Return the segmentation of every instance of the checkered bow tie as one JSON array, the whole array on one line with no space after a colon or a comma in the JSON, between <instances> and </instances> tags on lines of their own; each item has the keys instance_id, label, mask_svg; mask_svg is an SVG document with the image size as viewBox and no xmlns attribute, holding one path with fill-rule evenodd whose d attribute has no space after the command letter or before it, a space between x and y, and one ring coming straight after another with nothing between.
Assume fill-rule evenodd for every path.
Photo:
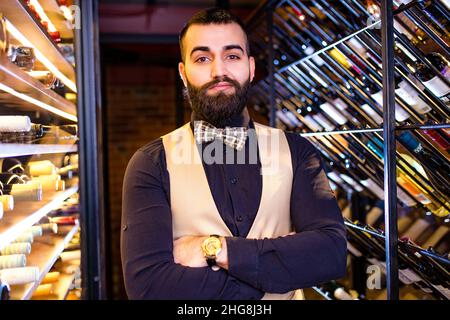
<instances>
[{"instance_id":1,"label":"checkered bow tie","mask_svg":"<svg viewBox=\"0 0 450 320\"><path fill-rule=\"evenodd\" d=\"M217 128L205 121L200 120L198 121L194 121L194 135L196 143L202 143L211 141L217 138L221 139L223 143L239 151L243 149L248 135L248 127L233 127Z\"/></svg>"}]
</instances>

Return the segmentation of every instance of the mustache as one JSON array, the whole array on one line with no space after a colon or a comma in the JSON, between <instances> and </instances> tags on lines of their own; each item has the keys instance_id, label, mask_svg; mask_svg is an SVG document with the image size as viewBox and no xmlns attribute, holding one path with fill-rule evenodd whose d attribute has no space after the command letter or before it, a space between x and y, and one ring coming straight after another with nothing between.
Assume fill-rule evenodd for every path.
<instances>
[{"instance_id":1,"label":"mustache","mask_svg":"<svg viewBox=\"0 0 450 320\"><path fill-rule=\"evenodd\" d=\"M232 85L237 89L240 89L241 87L240 83L237 81L232 79L227 76L221 76L215 78L211 81L201 86L200 91L203 92L207 90L211 87L221 82L226 82Z\"/></svg>"}]
</instances>

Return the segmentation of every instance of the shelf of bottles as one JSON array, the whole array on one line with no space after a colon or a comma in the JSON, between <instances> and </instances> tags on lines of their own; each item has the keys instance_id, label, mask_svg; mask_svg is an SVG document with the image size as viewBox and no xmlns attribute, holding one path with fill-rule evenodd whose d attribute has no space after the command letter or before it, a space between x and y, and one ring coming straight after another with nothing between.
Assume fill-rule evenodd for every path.
<instances>
[{"instance_id":1,"label":"shelf of bottles","mask_svg":"<svg viewBox=\"0 0 450 320\"><path fill-rule=\"evenodd\" d=\"M386 257L384 231L384 168L382 64L380 9L380 2L375 0L328 0L300 1L289 0L285 1L269 1L248 23L252 53L263 72L252 89L249 105L265 116L276 115L276 127L299 133L315 145L322 154L326 171L343 213L348 231L349 273L344 279L314 287L313 296L319 299L386 299L385 275ZM394 0L395 76L395 101L399 255L400 299L450 299L450 98L450 2L446 0L421 1ZM382 280L371 287L371 270L379 270Z\"/></svg>"},{"instance_id":2,"label":"shelf of bottles","mask_svg":"<svg viewBox=\"0 0 450 320\"><path fill-rule=\"evenodd\" d=\"M78 299L81 295L78 188L78 152L77 97L74 46L74 10L73 1L50 0L1 0L0 5L0 300L7 299L21 300L34 299Z\"/></svg>"}]
</instances>

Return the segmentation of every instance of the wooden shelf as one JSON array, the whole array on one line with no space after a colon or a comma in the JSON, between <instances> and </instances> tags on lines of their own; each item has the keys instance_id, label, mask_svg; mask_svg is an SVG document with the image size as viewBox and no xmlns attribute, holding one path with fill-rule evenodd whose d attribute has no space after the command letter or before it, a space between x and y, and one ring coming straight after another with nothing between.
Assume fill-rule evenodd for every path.
<instances>
[{"instance_id":1,"label":"wooden shelf","mask_svg":"<svg viewBox=\"0 0 450 320\"><path fill-rule=\"evenodd\" d=\"M36 223L49 212L59 207L63 201L74 194L78 191L78 186L74 186L64 191L44 194L44 199L41 201L22 201L16 203L13 211L4 213L4 217L0 221L0 249L8 244L24 232L28 228Z\"/></svg>"},{"instance_id":2,"label":"wooden shelf","mask_svg":"<svg viewBox=\"0 0 450 320\"><path fill-rule=\"evenodd\" d=\"M61 273L59 277L59 278L58 282L54 284L53 288L54 292L54 299L59 300L65 300L68 294L70 288L77 275L75 274L65 274Z\"/></svg>"},{"instance_id":3,"label":"wooden shelf","mask_svg":"<svg viewBox=\"0 0 450 320\"><path fill-rule=\"evenodd\" d=\"M70 120L76 121L76 105L62 97L52 90L46 87L38 80L34 78L14 64L9 61L8 57L4 56L0 56L0 84L8 87L16 92L15 94L0 89L0 101L13 107L16 106L26 110L37 110L42 111L46 110L53 113ZM32 99L35 103L25 100L22 94ZM39 102L44 103L45 107L39 104Z\"/></svg>"},{"instance_id":4,"label":"wooden shelf","mask_svg":"<svg viewBox=\"0 0 450 320\"><path fill-rule=\"evenodd\" d=\"M58 145L50 144L18 144L0 143L0 158L14 157L30 155L43 154L51 154L73 152L77 152L77 145L67 144L56 144Z\"/></svg>"},{"instance_id":5,"label":"wooden shelf","mask_svg":"<svg viewBox=\"0 0 450 320\"><path fill-rule=\"evenodd\" d=\"M76 226L60 226L58 229L58 234L54 235L44 236L42 240L37 237L32 246L31 254L27 258L27 266L37 266L39 269L40 276L38 281L23 285L17 285L11 286L11 300L26 300L30 299L33 293L54 264L64 249L66 245L73 237L78 230L79 226L75 225Z\"/></svg>"},{"instance_id":6,"label":"wooden shelf","mask_svg":"<svg viewBox=\"0 0 450 320\"><path fill-rule=\"evenodd\" d=\"M43 28L35 19L21 0L2 0L2 11L7 20L11 22L46 58L72 82L76 83L75 71L73 66L67 61L55 43Z\"/></svg>"},{"instance_id":7,"label":"wooden shelf","mask_svg":"<svg viewBox=\"0 0 450 320\"><path fill-rule=\"evenodd\" d=\"M66 39L74 39L74 33L68 22L63 15L60 10L56 0L39 0L39 2L43 8L49 18L54 25L57 30L59 31L61 38Z\"/></svg>"}]
</instances>

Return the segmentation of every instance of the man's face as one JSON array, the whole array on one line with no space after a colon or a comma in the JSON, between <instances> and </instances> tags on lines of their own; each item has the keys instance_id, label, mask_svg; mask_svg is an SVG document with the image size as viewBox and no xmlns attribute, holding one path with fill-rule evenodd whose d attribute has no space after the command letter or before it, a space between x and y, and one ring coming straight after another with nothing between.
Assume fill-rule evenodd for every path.
<instances>
[{"instance_id":1,"label":"man's face","mask_svg":"<svg viewBox=\"0 0 450 320\"><path fill-rule=\"evenodd\" d=\"M248 56L246 49L246 35L237 23L224 24L194 25L190 26L183 40L183 46L185 61L179 64L179 71L185 85L188 89L188 94L193 110L202 115L213 124L219 125L228 118L236 114L240 114L245 106L247 93L249 85L254 76L254 59Z\"/></svg>"}]
</instances>

